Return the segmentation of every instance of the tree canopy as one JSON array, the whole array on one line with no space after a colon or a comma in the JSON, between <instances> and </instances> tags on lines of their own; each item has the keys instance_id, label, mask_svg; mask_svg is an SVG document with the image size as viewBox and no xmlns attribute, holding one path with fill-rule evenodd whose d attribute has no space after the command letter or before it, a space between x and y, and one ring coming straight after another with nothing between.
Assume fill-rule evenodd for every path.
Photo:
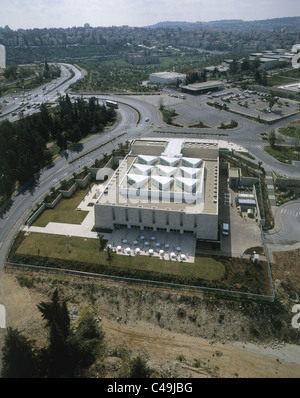
<instances>
[{"instance_id":1,"label":"tree canopy","mask_svg":"<svg viewBox=\"0 0 300 398\"><path fill-rule=\"evenodd\" d=\"M55 110L50 112L45 104L40 105L40 112L22 118L13 123L7 120L0 123L0 196L9 197L15 188L16 184L22 185L26 182L45 166L51 162L52 156L47 146L48 142L53 142L58 145L61 150L67 149L67 142L75 143L92 133L101 133L106 125L114 121L116 116L115 110L99 104L97 99L93 97L87 102L82 98L77 98L73 103L68 95L67 95L59 98L59 103Z\"/></svg>"},{"instance_id":2,"label":"tree canopy","mask_svg":"<svg viewBox=\"0 0 300 398\"><path fill-rule=\"evenodd\" d=\"M70 325L70 319L66 303L66 301L60 299L57 290L54 290L50 302L42 302L37 306L45 322L45 326L49 331L49 341L47 346L40 349L36 347L35 341L31 340L24 336L16 329L12 328L8 328L6 333L4 345L2 349L2 357L3 367L1 373L1 377L8 378L45 378L79 377L85 369L93 363L96 358L96 349L102 342L104 336L101 329L97 325L91 313L88 313L81 319L75 331Z\"/></svg>"}]
</instances>

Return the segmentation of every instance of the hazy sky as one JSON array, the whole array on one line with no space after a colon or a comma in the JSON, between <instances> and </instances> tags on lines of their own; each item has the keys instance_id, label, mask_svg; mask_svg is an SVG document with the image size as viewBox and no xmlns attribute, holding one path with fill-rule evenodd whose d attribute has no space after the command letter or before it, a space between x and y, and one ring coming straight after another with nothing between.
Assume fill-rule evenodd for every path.
<instances>
[{"instance_id":1,"label":"hazy sky","mask_svg":"<svg viewBox=\"0 0 300 398\"><path fill-rule=\"evenodd\" d=\"M150 25L162 21L186 21L190 22L229 19L258 20L272 18L294 16L300 16L300 0L294 0L85 0L0 0L0 27L7 25L14 30L20 28L28 29L33 28L67 27L82 26L87 22L93 27L119 25L141 26Z\"/></svg>"}]
</instances>

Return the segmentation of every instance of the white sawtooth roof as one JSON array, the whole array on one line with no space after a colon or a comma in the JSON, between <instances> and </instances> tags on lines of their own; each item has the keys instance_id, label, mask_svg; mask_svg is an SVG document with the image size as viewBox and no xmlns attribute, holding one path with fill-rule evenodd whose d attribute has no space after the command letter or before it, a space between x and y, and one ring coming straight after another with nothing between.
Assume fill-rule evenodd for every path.
<instances>
[{"instance_id":1,"label":"white sawtooth roof","mask_svg":"<svg viewBox=\"0 0 300 398\"><path fill-rule=\"evenodd\" d=\"M154 166L143 164L133 164L133 170L138 174L147 175L152 171L153 167Z\"/></svg>"},{"instance_id":2,"label":"white sawtooth roof","mask_svg":"<svg viewBox=\"0 0 300 398\"><path fill-rule=\"evenodd\" d=\"M197 168L181 166L180 169L181 172L183 177L192 178L198 177L202 169L201 168Z\"/></svg>"},{"instance_id":3,"label":"white sawtooth roof","mask_svg":"<svg viewBox=\"0 0 300 398\"><path fill-rule=\"evenodd\" d=\"M178 164L180 160L180 158L174 157L161 156L160 159L161 164L167 165L170 166L174 166Z\"/></svg>"},{"instance_id":4,"label":"white sawtooth roof","mask_svg":"<svg viewBox=\"0 0 300 398\"><path fill-rule=\"evenodd\" d=\"M175 175L177 171L177 167L173 167L169 166L160 165L155 167L158 173L162 176L165 176L170 177L171 175Z\"/></svg>"},{"instance_id":5,"label":"white sawtooth roof","mask_svg":"<svg viewBox=\"0 0 300 398\"><path fill-rule=\"evenodd\" d=\"M127 177L127 182L137 188L145 186L148 182L149 178L148 176L133 174L128 174Z\"/></svg>"},{"instance_id":6,"label":"white sawtooth roof","mask_svg":"<svg viewBox=\"0 0 300 398\"><path fill-rule=\"evenodd\" d=\"M138 155L138 160L143 164L151 165L155 163L158 159L158 157L146 155Z\"/></svg>"},{"instance_id":7,"label":"white sawtooth roof","mask_svg":"<svg viewBox=\"0 0 300 398\"><path fill-rule=\"evenodd\" d=\"M188 164L192 166L190 167L197 167L201 164L202 160L202 159L197 158L183 157L182 160L182 164L186 165Z\"/></svg>"}]
</instances>

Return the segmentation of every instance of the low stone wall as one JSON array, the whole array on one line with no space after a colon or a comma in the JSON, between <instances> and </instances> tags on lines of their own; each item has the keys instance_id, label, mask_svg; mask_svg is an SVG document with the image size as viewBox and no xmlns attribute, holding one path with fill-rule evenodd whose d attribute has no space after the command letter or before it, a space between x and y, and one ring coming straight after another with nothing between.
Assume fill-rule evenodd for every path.
<instances>
[{"instance_id":1,"label":"low stone wall","mask_svg":"<svg viewBox=\"0 0 300 398\"><path fill-rule=\"evenodd\" d=\"M33 214L27 221L26 224L29 226L33 224L33 223L40 215L44 210L45 210L46 206L44 202Z\"/></svg>"},{"instance_id":2,"label":"low stone wall","mask_svg":"<svg viewBox=\"0 0 300 398\"><path fill-rule=\"evenodd\" d=\"M59 191L65 199L66 198L70 198L77 189L78 185L76 181L74 184L68 191L59 189Z\"/></svg>"},{"instance_id":3,"label":"low stone wall","mask_svg":"<svg viewBox=\"0 0 300 398\"><path fill-rule=\"evenodd\" d=\"M86 188L89 182L92 177L91 173L89 172L85 178L81 179L76 179L75 177L75 182L77 183L80 188Z\"/></svg>"},{"instance_id":4,"label":"low stone wall","mask_svg":"<svg viewBox=\"0 0 300 398\"><path fill-rule=\"evenodd\" d=\"M54 201L50 203L49 202L45 202L45 207L48 208L52 209L58 204L62 197L62 196L61 192Z\"/></svg>"}]
</instances>

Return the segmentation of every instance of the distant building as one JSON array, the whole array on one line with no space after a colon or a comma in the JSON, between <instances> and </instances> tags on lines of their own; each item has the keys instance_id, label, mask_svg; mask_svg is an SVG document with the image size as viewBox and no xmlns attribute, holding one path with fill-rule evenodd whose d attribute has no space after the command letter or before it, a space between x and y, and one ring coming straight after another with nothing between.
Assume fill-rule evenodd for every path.
<instances>
[{"instance_id":1,"label":"distant building","mask_svg":"<svg viewBox=\"0 0 300 398\"><path fill-rule=\"evenodd\" d=\"M6 68L6 51L5 46L0 44L0 68Z\"/></svg>"},{"instance_id":2,"label":"distant building","mask_svg":"<svg viewBox=\"0 0 300 398\"><path fill-rule=\"evenodd\" d=\"M209 92L221 90L225 88L225 84L221 81L208 81L206 82L190 84L186 86L182 86L181 89L183 92L193 94L195 95L202 94Z\"/></svg>"},{"instance_id":3,"label":"distant building","mask_svg":"<svg viewBox=\"0 0 300 398\"><path fill-rule=\"evenodd\" d=\"M259 69L269 69L277 67L279 64L279 60L274 58L264 57L263 57L258 60L260 60L260 64Z\"/></svg>"},{"instance_id":4,"label":"distant building","mask_svg":"<svg viewBox=\"0 0 300 398\"><path fill-rule=\"evenodd\" d=\"M186 74L183 74L175 72L159 72L157 73L152 73L150 76L150 82L153 83L165 84L166 85L175 84L179 81L180 84L185 84L186 80Z\"/></svg>"}]
</instances>

